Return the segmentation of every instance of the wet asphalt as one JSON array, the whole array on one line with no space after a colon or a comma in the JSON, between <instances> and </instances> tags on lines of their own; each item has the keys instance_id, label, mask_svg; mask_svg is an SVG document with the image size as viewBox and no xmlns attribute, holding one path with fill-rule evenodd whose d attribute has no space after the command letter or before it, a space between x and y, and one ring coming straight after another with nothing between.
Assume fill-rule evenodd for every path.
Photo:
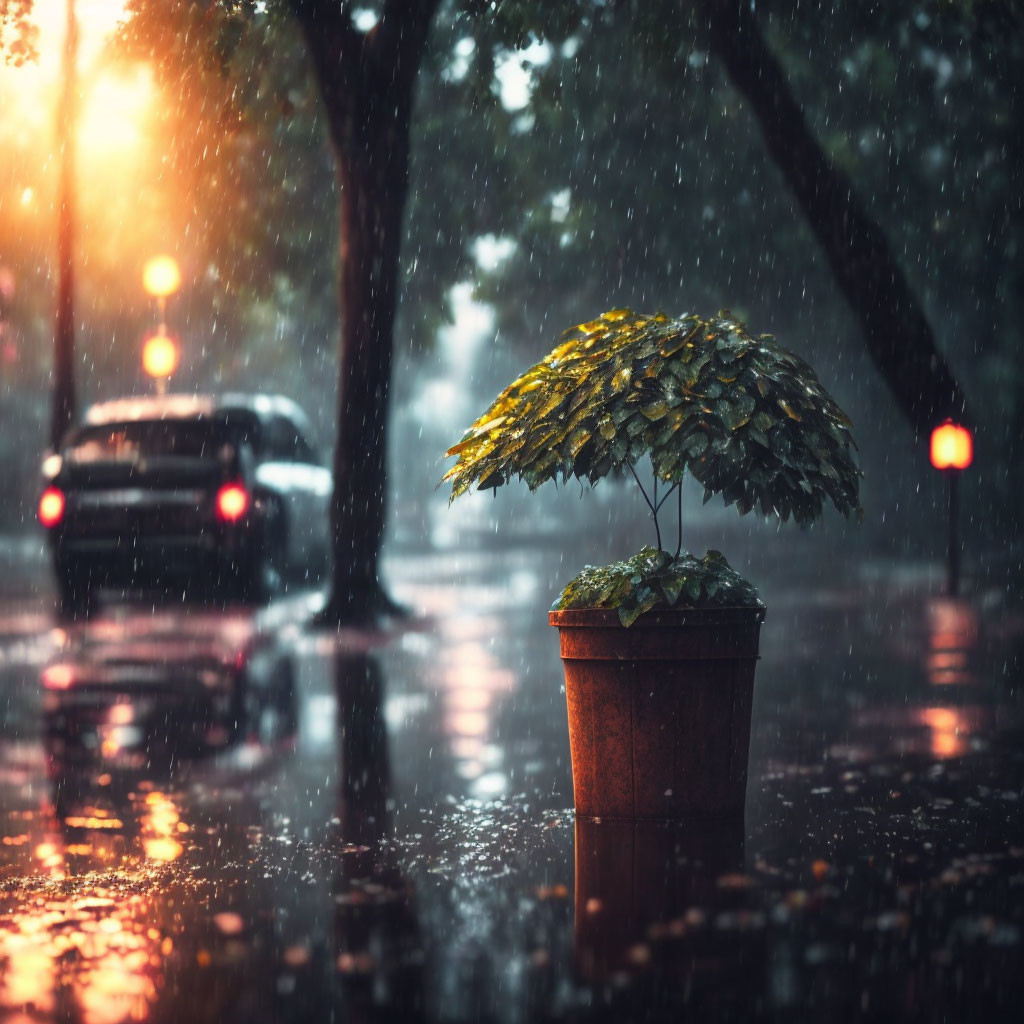
<instances>
[{"instance_id":1,"label":"wet asphalt","mask_svg":"<svg viewBox=\"0 0 1024 1024\"><path fill-rule=\"evenodd\" d=\"M109 602L87 623L57 623L46 581L0 597L0 1018L114 1024L122 1021L955 1020L1020 1020L1024 915L1024 619L992 592L942 599L933 579L882 570L829 585L778 585L769 591L755 692L747 800L743 817L670 826L574 821L564 693L555 635L548 625L550 554L511 550L406 556L392 565L393 591L417 613L400 628L320 634L306 628L317 595L295 594L262 609L154 601ZM244 675L247 697L230 697Z\"/></svg>"}]
</instances>

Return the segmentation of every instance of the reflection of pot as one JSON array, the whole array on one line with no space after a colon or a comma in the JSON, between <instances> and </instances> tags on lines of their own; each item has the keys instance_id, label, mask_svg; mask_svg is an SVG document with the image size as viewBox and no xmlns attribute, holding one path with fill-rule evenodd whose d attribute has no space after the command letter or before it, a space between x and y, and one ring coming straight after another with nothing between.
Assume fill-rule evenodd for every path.
<instances>
[{"instance_id":1,"label":"reflection of pot","mask_svg":"<svg viewBox=\"0 0 1024 1024\"><path fill-rule=\"evenodd\" d=\"M576 814L612 818L673 819L697 814L721 815L742 810L746 783L753 684L763 607L711 609L659 610L646 613L628 629L621 627L616 611L591 609L552 611L549 622L558 627L566 684Z\"/></svg>"},{"instance_id":2,"label":"reflection of pot","mask_svg":"<svg viewBox=\"0 0 1024 1024\"><path fill-rule=\"evenodd\" d=\"M638 821L595 821L577 817L575 830L575 944L577 969L587 982L600 982L614 972L629 966L629 952L659 924L671 925L692 908L707 908L715 902L716 883L720 876L742 870L744 857L744 824L742 812L724 818L666 822Z\"/></svg>"}]
</instances>

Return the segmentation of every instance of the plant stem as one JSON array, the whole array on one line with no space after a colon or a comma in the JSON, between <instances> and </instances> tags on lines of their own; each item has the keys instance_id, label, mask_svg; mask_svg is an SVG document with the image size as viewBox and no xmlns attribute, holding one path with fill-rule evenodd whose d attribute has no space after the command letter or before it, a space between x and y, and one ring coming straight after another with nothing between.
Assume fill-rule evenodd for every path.
<instances>
[{"instance_id":1,"label":"plant stem","mask_svg":"<svg viewBox=\"0 0 1024 1024\"><path fill-rule=\"evenodd\" d=\"M675 553L674 558L678 558L681 551L682 539L682 480L677 481L678 495L678 504L677 508L678 518L678 536L677 547Z\"/></svg>"},{"instance_id":2,"label":"plant stem","mask_svg":"<svg viewBox=\"0 0 1024 1024\"><path fill-rule=\"evenodd\" d=\"M667 491L659 501L657 501L656 508L659 512L662 506L671 496L677 489L680 484L676 483Z\"/></svg>"},{"instance_id":3,"label":"plant stem","mask_svg":"<svg viewBox=\"0 0 1024 1024\"><path fill-rule=\"evenodd\" d=\"M658 549L661 550L661 539L657 516L657 508L648 496L632 464L627 463L630 470L640 489L644 499L648 506L651 512L655 527Z\"/></svg>"}]
</instances>

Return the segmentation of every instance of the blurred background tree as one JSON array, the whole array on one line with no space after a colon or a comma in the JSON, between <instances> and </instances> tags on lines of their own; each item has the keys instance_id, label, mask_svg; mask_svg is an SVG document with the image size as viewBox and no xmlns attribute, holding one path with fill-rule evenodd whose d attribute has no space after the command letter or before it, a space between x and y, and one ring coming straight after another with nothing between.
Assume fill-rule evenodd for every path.
<instances>
[{"instance_id":1,"label":"blurred background tree","mask_svg":"<svg viewBox=\"0 0 1024 1024\"><path fill-rule=\"evenodd\" d=\"M715 55L705 22L684 7L637 3L500 4L497 12L468 1L440 5L420 71L401 262L393 436L394 535L400 543L444 543L433 514L445 440L506 378L548 350L559 330L615 306L709 313L723 306L807 357L858 425L868 518L855 543L886 554L922 554L933 546L922 527L942 520L942 497L923 452L867 355L860 329L797 202L766 150L758 123ZM148 5L139 0L123 54L144 62L159 98L151 172L122 188L97 190L83 232L88 261L80 275L83 397L144 387L136 367L138 341L149 314L135 279L157 239L180 254L190 282L171 311L184 335L186 358L177 387L259 387L290 392L310 408L325 442L333 436L337 323L336 190L324 121L301 36L285 10L213 4ZM757 23L827 160L850 178L867 215L882 231L979 423L969 541L1004 545L1021 537L1017 492L1024 430L1021 348L1022 153L1019 139L1022 38L1012 3L931 0L864 7L761 0ZM0 120L0 138L10 156L0 179L0 261L18 284L5 316L17 357L4 367L2 419L14 418L13 394L44 395L49 330L47 170L10 112ZM22 409L5 462L32 463L33 414ZM452 529L493 528L487 508L470 504ZM22 478L28 504L3 506L9 526L31 506L31 473ZM369 2L352 12L371 24L380 7ZM8 94L18 70L5 71L0 85ZM31 186L36 209L19 198Z\"/></svg>"}]
</instances>

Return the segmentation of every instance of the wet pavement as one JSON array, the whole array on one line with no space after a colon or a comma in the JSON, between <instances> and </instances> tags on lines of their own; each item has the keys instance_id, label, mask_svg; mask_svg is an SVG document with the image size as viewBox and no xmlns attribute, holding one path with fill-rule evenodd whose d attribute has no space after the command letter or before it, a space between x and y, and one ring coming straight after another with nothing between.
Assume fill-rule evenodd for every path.
<instances>
[{"instance_id":1,"label":"wet pavement","mask_svg":"<svg viewBox=\"0 0 1024 1024\"><path fill-rule=\"evenodd\" d=\"M663 825L574 821L565 706L556 638L545 617L560 570L548 552L514 550L407 557L393 564L396 595L422 614L392 633L321 635L304 630L316 595L285 599L264 610L110 606L87 625L55 628L51 599L30 589L0 604L0 1018L29 1021L175 1021L894 1020L1019 1020L1024 909L1024 622L990 593L959 602L937 598L928 580L861 571L839 586L779 587L769 592L755 695L747 802L743 818Z\"/></svg>"}]
</instances>

